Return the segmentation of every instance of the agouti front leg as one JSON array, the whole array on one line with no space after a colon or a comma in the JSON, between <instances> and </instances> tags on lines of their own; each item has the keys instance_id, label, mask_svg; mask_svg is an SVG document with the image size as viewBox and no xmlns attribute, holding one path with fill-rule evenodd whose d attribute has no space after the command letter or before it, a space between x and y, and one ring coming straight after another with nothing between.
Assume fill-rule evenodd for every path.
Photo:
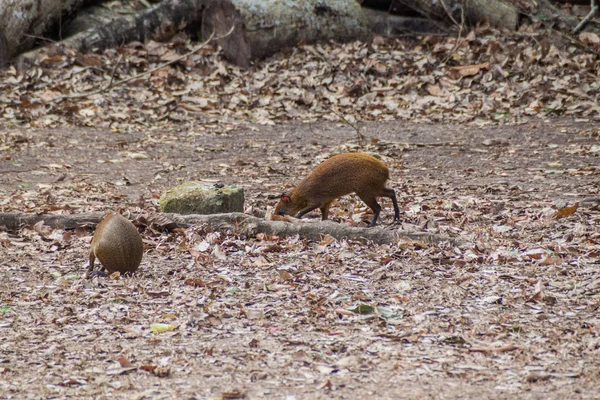
<instances>
[{"instance_id":1,"label":"agouti front leg","mask_svg":"<svg viewBox=\"0 0 600 400\"><path fill-rule=\"evenodd\" d=\"M311 204L298 212L295 217L299 219L307 213L319 207L318 203L317 205L315 205Z\"/></svg>"},{"instance_id":2,"label":"agouti front leg","mask_svg":"<svg viewBox=\"0 0 600 400\"><path fill-rule=\"evenodd\" d=\"M322 215L322 219L323 221L328 219L328 211L331 203L327 203L321 207L320 208Z\"/></svg>"},{"instance_id":3,"label":"agouti front leg","mask_svg":"<svg viewBox=\"0 0 600 400\"><path fill-rule=\"evenodd\" d=\"M394 211L394 218L393 222L396 223L399 221L399 208L394 189L384 188L381 193L382 198L383 197L387 197L391 199L393 203Z\"/></svg>"}]
</instances>

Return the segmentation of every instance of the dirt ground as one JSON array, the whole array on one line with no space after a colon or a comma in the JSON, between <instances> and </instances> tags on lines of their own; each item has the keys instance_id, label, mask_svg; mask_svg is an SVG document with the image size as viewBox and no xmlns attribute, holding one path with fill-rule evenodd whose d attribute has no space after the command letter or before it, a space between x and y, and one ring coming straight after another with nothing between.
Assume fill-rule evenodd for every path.
<instances>
[{"instance_id":1,"label":"dirt ground","mask_svg":"<svg viewBox=\"0 0 600 400\"><path fill-rule=\"evenodd\" d=\"M236 398L310 399L319 398L515 398L534 399L597 398L600 387L600 212L600 131L595 124L564 119L538 120L514 126L430 125L399 122L360 124L363 133L373 139L363 151L376 153L388 164L403 213L401 225L391 227L392 204L384 200L380 229L420 229L454 240L434 245L407 240L380 246L324 238L322 242L270 236L245 237L211 231L207 226L171 233L147 229L142 232L147 249L136 277L83 279L92 229L69 233L25 227L21 232L0 232L0 399L72 398L175 399ZM225 135L204 135L185 132L119 133L98 129L0 130L0 211L74 213L119 208L150 213L157 212L158 198L163 190L189 180L235 184L245 188L247 212L261 215L275 204L280 193L290 187L332 152L356 150L353 130L346 124L250 125ZM364 226L369 211L356 197L346 196L331 209L334 222ZM556 209L580 202L577 212L559 219L553 217ZM152 334L152 323L172 324L176 329Z\"/></svg>"}]
</instances>

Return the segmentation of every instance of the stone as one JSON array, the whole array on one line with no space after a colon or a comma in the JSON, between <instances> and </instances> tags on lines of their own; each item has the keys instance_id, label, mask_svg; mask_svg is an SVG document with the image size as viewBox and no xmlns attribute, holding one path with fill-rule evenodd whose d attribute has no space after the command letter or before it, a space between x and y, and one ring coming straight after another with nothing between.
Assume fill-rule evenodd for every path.
<instances>
[{"instance_id":1,"label":"stone","mask_svg":"<svg viewBox=\"0 0 600 400\"><path fill-rule=\"evenodd\" d=\"M225 186L221 184L208 185L198 182L189 182L168 190L160 197L160 207L163 212L168 212L182 214L213 214L235 212L243 212L244 208L244 196L243 189L233 185Z\"/></svg>"}]
</instances>

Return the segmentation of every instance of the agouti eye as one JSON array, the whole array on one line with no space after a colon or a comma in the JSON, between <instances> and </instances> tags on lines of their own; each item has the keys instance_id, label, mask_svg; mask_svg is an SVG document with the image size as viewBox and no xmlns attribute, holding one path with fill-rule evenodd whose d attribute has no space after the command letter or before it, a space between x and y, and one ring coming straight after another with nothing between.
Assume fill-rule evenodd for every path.
<instances>
[{"instance_id":1,"label":"agouti eye","mask_svg":"<svg viewBox=\"0 0 600 400\"><path fill-rule=\"evenodd\" d=\"M285 215L283 210L281 210L277 213L281 216L284 216Z\"/></svg>"}]
</instances>

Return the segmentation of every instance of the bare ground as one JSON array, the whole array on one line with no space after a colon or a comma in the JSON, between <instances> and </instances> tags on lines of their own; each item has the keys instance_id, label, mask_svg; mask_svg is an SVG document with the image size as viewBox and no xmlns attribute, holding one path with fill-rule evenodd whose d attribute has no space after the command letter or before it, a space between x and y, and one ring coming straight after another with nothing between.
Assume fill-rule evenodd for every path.
<instances>
[{"instance_id":1,"label":"bare ground","mask_svg":"<svg viewBox=\"0 0 600 400\"><path fill-rule=\"evenodd\" d=\"M402 223L461 240L463 246L431 245L408 241L383 247L336 241L309 242L301 238L243 237L215 233L204 227L169 234L147 229L142 233L147 247L140 273L129 279L82 279L91 232L50 232L29 227L16 234L0 231L0 398L236 398L437 398L597 398L600 385L600 285L599 262L600 216L594 199L600 190L599 131L593 124L558 118L515 126L415 125L398 122L361 124L363 133L375 139L365 150L377 153L392 169L392 183L404 211ZM154 213L160 192L182 181L197 180L239 184L247 193L247 212L259 214L275 203L277 196L333 151L353 150L354 132L345 124L291 124L268 127L250 125L225 135L199 135L172 132L123 134L93 129L0 131L5 157L0 160L0 211L80 212L120 207ZM366 209L354 196L341 199L331 216L342 224L364 224ZM554 208L582 202L575 214L554 220ZM177 329L157 334L149 332L151 323L173 324ZM385 226L391 219L391 204L384 202L383 229L402 229L406 226Z\"/></svg>"}]
</instances>

